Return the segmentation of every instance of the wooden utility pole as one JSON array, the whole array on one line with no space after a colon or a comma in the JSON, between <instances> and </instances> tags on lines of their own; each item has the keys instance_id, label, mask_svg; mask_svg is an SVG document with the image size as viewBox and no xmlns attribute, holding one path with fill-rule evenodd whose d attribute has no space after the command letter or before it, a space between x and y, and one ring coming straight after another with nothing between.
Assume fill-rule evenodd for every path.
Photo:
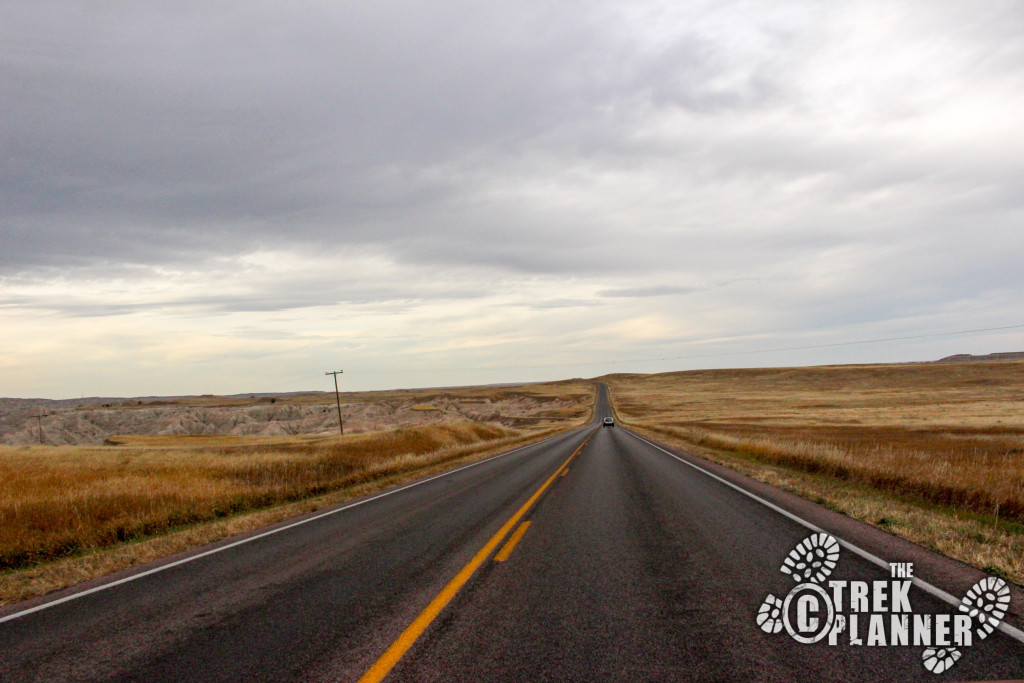
<instances>
[{"instance_id":1,"label":"wooden utility pole","mask_svg":"<svg viewBox=\"0 0 1024 683\"><path fill-rule=\"evenodd\" d=\"M340 406L340 400L337 376L339 374L343 374L343 371L338 371L330 371L325 373L325 375L333 375L334 379L336 395L336 403L339 422L340 435L344 435L342 417Z\"/></svg>"},{"instance_id":2,"label":"wooden utility pole","mask_svg":"<svg viewBox=\"0 0 1024 683\"><path fill-rule=\"evenodd\" d=\"M38 435L39 443L41 446L44 442L43 437L43 433L41 423L42 418L47 415L44 412L43 414L39 414L35 416L38 422Z\"/></svg>"}]
</instances>

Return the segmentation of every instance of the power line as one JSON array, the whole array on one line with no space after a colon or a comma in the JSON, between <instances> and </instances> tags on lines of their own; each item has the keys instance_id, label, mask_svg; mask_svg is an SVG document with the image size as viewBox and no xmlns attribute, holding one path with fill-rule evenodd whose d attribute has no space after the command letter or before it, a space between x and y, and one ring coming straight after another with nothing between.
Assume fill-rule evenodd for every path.
<instances>
[{"instance_id":1,"label":"power line","mask_svg":"<svg viewBox=\"0 0 1024 683\"><path fill-rule=\"evenodd\" d=\"M975 329L881 338L843 342L749 350L717 352L713 353L625 359L602 361L556 363L521 365L465 367L442 369L435 368L425 369L405 369L393 368L385 370L361 370L366 374L401 373L449 373L455 371L480 371L522 369L535 369L553 367L576 367L614 365L643 362L652 362L674 360L683 360L777 352L863 345L888 342L921 339L1017 329L1024 328L1024 324Z\"/></svg>"}]
</instances>

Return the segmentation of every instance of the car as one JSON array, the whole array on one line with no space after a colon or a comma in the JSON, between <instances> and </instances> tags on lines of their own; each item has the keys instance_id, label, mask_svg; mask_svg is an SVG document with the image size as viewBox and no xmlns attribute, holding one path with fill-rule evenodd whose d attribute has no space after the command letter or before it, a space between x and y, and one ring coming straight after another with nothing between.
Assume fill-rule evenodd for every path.
<instances>
[{"instance_id":1,"label":"car","mask_svg":"<svg viewBox=\"0 0 1024 683\"><path fill-rule=\"evenodd\" d=\"M614 427L615 423L614 419L611 417L606 417L603 421L603 426L606 427Z\"/></svg>"}]
</instances>

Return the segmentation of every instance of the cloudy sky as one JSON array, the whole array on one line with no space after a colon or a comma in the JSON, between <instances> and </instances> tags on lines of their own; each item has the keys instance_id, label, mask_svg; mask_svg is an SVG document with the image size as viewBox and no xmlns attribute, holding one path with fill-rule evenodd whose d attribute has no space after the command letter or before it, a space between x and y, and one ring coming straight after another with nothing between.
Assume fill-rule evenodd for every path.
<instances>
[{"instance_id":1,"label":"cloudy sky","mask_svg":"<svg viewBox=\"0 0 1024 683\"><path fill-rule=\"evenodd\" d=\"M0 396L52 397L222 393L333 388L323 371L342 368L347 389L489 383L695 368L927 360L954 353L1024 350L1024 6L1014 2L855 1L403 2L67 2L3 0L0 16Z\"/></svg>"}]
</instances>

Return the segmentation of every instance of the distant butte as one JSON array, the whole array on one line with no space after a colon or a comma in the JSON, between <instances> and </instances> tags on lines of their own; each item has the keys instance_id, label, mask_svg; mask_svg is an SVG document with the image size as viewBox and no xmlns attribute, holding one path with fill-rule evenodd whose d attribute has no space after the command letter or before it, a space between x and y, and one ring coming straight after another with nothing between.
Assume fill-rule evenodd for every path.
<instances>
[{"instance_id":1,"label":"distant butte","mask_svg":"<svg viewBox=\"0 0 1024 683\"><path fill-rule=\"evenodd\" d=\"M1024 360L1024 352L1005 352L1001 353L992 353L983 355L961 354L952 355L942 358L934 362L967 362L990 361L1015 360Z\"/></svg>"}]
</instances>

